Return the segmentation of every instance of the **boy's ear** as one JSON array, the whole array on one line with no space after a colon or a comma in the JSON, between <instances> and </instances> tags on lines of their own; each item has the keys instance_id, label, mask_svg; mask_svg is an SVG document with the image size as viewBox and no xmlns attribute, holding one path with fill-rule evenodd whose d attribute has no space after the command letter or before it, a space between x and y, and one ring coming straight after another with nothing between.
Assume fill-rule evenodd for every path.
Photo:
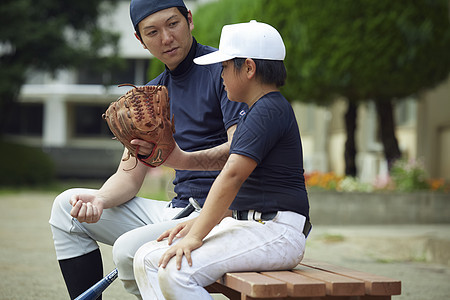
<instances>
[{"instance_id":1,"label":"boy's ear","mask_svg":"<svg viewBox=\"0 0 450 300\"><path fill-rule=\"evenodd\" d=\"M134 34L136 38L142 45L144 49L148 49L147 48L143 42L142 40L137 33L136 31Z\"/></svg>"},{"instance_id":2,"label":"boy's ear","mask_svg":"<svg viewBox=\"0 0 450 300\"><path fill-rule=\"evenodd\" d=\"M248 57L245 61L245 68L246 74L248 79L251 79L255 77L256 71L256 65L253 59L249 58Z\"/></svg>"}]
</instances>

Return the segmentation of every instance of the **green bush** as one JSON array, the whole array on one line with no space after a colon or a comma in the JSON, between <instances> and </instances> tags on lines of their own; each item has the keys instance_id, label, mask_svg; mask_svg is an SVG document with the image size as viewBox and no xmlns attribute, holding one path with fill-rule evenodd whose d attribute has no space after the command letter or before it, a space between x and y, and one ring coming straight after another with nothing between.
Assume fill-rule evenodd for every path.
<instances>
[{"instance_id":1,"label":"green bush","mask_svg":"<svg viewBox=\"0 0 450 300\"><path fill-rule=\"evenodd\" d=\"M395 162L390 171L392 179L395 184L397 190L405 192L410 192L420 190L425 190L429 189L429 185L427 181L428 177L423 164L422 161L412 159L408 160L404 159L400 159Z\"/></svg>"},{"instance_id":2,"label":"green bush","mask_svg":"<svg viewBox=\"0 0 450 300\"><path fill-rule=\"evenodd\" d=\"M39 148L32 147L23 145L0 141L0 186L7 187L32 186L46 185L51 183L54 179L54 164L50 157Z\"/></svg>"}]
</instances>

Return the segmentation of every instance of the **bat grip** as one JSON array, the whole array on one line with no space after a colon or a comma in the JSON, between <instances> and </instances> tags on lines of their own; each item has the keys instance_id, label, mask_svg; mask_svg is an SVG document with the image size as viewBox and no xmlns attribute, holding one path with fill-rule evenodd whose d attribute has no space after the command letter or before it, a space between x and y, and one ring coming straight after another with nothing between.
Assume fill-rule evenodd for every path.
<instances>
[{"instance_id":1,"label":"bat grip","mask_svg":"<svg viewBox=\"0 0 450 300\"><path fill-rule=\"evenodd\" d=\"M193 212L195 211L195 207L190 203L188 205L175 216L173 217L174 221L176 219L180 219L188 216Z\"/></svg>"},{"instance_id":2,"label":"bat grip","mask_svg":"<svg viewBox=\"0 0 450 300\"><path fill-rule=\"evenodd\" d=\"M97 299L108 286L117 278L118 274L118 271L119 270L115 269L112 271L106 276L98 282L75 299L76 300L93 300Z\"/></svg>"}]
</instances>

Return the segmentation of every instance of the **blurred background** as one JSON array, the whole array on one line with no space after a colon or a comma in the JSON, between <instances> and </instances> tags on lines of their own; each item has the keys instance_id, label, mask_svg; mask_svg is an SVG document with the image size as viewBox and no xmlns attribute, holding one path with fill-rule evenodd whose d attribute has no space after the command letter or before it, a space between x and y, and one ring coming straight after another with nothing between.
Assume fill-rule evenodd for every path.
<instances>
[{"instance_id":1,"label":"blurred background","mask_svg":"<svg viewBox=\"0 0 450 300\"><path fill-rule=\"evenodd\" d=\"M194 35L199 42L217 47L221 29L224 24L249 21L253 19L271 24L281 32L287 47L288 81L282 91L292 104L296 112L301 132L306 173L326 182L325 174L336 176L337 183L346 176L357 180L352 189L393 188L392 168L396 166L403 172L406 167L417 171L413 189L443 189L450 180L450 33L448 0L393 1L353 1L233 0L211 1L186 1L194 16ZM51 176L58 178L91 178L104 179L114 172L122 150L121 144L112 140L107 124L101 117L108 105L130 88L116 86L122 83L144 84L162 71L163 66L146 51L134 37L128 11L129 1L20 1L1 2L0 57L0 104L1 162L2 172L1 182L15 184L19 180L25 181L26 174L14 175L15 171L28 173L29 183ZM31 177L29 165L38 163L36 158L23 164L24 168L17 164L30 156L22 155L16 144L41 149L52 167L38 167L48 172Z\"/></svg>"},{"instance_id":2,"label":"blurred background","mask_svg":"<svg viewBox=\"0 0 450 300\"><path fill-rule=\"evenodd\" d=\"M184 2L192 12L195 26L193 34L199 43L218 47L222 25L253 20L269 23L280 31L287 48L286 65L289 79L281 91L291 103L297 116L303 144L304 167L311 204L311 215L315 228L309 240L312 257L356 267L405 280L403 299L446 299L450 294L447 282L450 277L450 71L450 9L448 0L390 1L384 0L192 0ZM116 169L124 147L115 140L101 116L110 103L130 89L116 86L123 83L144 84L162 71L164 66L150 55L135 38L129 15L129 1L113 0L84 0L70 1L48 0L3 0L0 4L0 235L0 269L9 271L10 276L0 284L0 299L66 298L54 256L36 260L36 253L52 254L53 247L47 222L53 198L64 189L75 186L98 188ZM162 167L150 170L140 196L168 200L173 196L172 186L173 170ZM41 264L34 269L37 273L47 266L50 276L32 280L35 297L13 288L34 262ZM429 281L407 277L419 273L427 274ZM109 298L126 299L118 284L117 295ZM112 268L111 260L106 259L107 269Z\"/></svg>"}]
</instances>

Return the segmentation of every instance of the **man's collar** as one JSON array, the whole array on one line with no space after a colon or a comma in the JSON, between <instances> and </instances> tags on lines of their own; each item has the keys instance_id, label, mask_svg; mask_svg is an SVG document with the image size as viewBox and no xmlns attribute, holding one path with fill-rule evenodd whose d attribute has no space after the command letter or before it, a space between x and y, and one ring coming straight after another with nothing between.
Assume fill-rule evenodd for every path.
<instances>
[{"instance_id":1,"label":"man's collar","mask_svg":"<svg viewBox=\"0 0 450 300\"><path fill-rule=\"evenodd\" d=\"M193 64L193 60L195 57L197 42L195 38L193 36L193 41L189 52L185 59L172 71L166 66L166 70L173 76L176 76L184 74L191 66Z\"/></svg>"}]
</instances>

